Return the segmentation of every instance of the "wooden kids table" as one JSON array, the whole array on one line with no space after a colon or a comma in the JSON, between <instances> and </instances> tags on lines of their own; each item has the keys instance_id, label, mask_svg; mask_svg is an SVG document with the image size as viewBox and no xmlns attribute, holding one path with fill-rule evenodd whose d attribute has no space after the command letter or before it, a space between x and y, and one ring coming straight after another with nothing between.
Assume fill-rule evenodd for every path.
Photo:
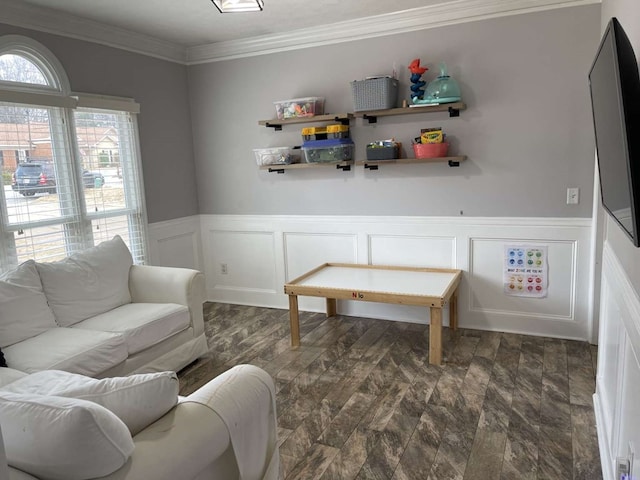
<instances>
[{"instance_id":1,"label":"wooden kids table","mask_svg":"<svg viewBox=\"0 0 640 480\"><path fill-rule=\"evenodd\" d=\"M429 364L441 365L442 359L442 308L450 302L450 328L457 329L457 291L462 275L461 270L454 269L422 268L391 266L376 266L359 264L326 263L285 284L284 291L289 297L291 336L291 346L300 346L298 295L322 297L326 298L326 308L327 318L336 315L336 299L378 302L396 304L424 306L430 308L429 351Z\"/></svg>"}]
</instances>

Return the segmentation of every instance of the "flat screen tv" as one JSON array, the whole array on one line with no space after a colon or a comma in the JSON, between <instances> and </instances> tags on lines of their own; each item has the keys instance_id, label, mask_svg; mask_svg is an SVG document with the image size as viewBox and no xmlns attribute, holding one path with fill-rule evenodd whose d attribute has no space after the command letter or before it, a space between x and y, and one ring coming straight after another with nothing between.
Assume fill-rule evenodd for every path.
<instances>
[{"instance_id":1,"label":"flat screen tv","mask_svg":"<svg viewBox=\"0 0 640 480\"><path fill-rule=\"evenodd\" d=\"M640 246L640 78L636 59L632 45L617 19L613 17L608 24L589 72L589 80L598 163L602 203L605 209L622 228L631 239L636 247Z\"/></svg>"}]
</instances>

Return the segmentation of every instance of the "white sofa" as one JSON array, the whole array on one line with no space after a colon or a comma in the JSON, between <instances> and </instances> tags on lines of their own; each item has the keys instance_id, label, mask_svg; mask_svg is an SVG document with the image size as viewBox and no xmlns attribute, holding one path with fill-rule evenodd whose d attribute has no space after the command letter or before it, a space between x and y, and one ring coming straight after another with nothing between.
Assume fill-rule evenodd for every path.
<instances>
[{"instance_id":1,"label":"white sofa","mask_svg":"<svg viewBox=\"0 0 640 480\"><path fill-rule=\"evenodd\" d=\"M118 480L212 480L275 480L280 479L274 383L267 373L255 366L240 364L212 380L191 395L177 400L177 378L173 372L166 372L98 380L63 372L47 371L29 375L7 368L0 368L0 480L85 480L91 478ZM130 418L121 419L121 410L129 405L148 405L133 417L140 425L130 434ZM94 417L82 416L82 410L88 406ZM44 391L53 390L55 395L38 395ZM97 419L108 408L107 416Z\"/></svg>"},{"instance_id":2,"label":"white sofa","mask_svg":"<svg viewBox=\"0 0 640 480\"><path fill-rule=\"evenodd\" d=\"M203 320L204 278L200 272L188 269L133 265L131 254L120 237L110 240L57 262L39 263L31 260L0 276L0 353L4 353L8 367L28 373L46 370L62 370L98 378L127 375L132 373L179 370L208 352Z\"/></svg>"}]
</instances>

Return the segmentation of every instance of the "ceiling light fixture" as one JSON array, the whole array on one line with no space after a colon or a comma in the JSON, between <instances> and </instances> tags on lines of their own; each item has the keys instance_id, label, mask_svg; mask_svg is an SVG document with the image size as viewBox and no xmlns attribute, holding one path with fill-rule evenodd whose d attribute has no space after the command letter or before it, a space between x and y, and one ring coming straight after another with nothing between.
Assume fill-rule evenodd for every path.
<instances>
[{"instance_id":1,"label":"ceiling light fixture","mask_svg":"<svg viewBox=\"0 0 640 480\"><path fill-rule=\"evenodd\" d=\"M264 0L212 0L217 9L222 13L230 13L245 12L262 11L264 6Z\"/></svg>"}]
</instances>

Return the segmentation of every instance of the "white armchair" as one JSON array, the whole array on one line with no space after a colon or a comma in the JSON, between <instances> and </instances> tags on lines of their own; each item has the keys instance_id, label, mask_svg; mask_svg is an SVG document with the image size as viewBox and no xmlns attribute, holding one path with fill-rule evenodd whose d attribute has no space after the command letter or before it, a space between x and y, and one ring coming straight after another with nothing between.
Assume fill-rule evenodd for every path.
<instances>
[{"instance_id":1,"label":"white armchair","mask_svg":"<svg viewBox=\"0 0 640 480\"><path fill-rule=\"evenodd\" d=\"M180 398L178 404L161 417L133 436L134 452L123 466L106 476L99 477L105 480L209 480L213 479L236 480L278 480L280 475L276 417L275 388L271 377L260 368L250 365L239 365L218 376L187 397ZM37 477L11 466L11 438L6 438L9 465L7 474L7 460L3 458L4 446L0 441L0 480L43 480L47 477ZM85 480L73 475L72 470L66 478ZM32 453L34 461L45 456ZM102 453L96 450L95 454L98 459ZM84 463L91 462L90 458L83 458ZM75 452L68 452L72 459Z\"/></svg>"}]
</instances>

